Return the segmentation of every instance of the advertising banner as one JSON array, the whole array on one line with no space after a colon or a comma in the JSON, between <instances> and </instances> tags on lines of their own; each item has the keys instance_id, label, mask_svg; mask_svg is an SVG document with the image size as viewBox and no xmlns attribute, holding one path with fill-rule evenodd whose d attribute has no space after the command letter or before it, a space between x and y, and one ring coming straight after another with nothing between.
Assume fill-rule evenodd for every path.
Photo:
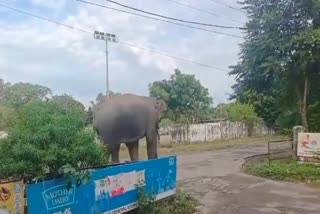
<instances>
[{"instance_id":1,"label":"advertising banner","mask_svg":"<svg viewBox=\"0 0 320 214\"><path fill-rule=\"evenodd\" d=\"M298 139L297 156L300 157L312 158L318 156L320 152L320 133L306 133L300 132L302 133L298 133Z\"/></svg>"},{"instance_id":2,"label":"advertising banner","mask_svg":"<svg viewBox=\"0 0 320 214\"><path fill-rule=\"evenodd\" d=\"M27 194L28 214L35 214L96 214L100 213L107 214L120 214L137 208L137 191L136 186L142 187L148 195L152 193L158 200L175 194L176 188L176 156L170 156L157 159L136 162L94 170L91 174L91 178L87 184L82 184L77 188L74 183L71 188L67 190L66 182L62 179L52 180L34 184L27 185Z\"/></svg>"},{"instance_id":3,"label":"advertising banner","mask_svg":"<svg viewBox=\"0 0 320 214\"><path fill-rule=\"evenodd\" d=\"M24 214L24 207L25 203L24 198L24 185L23 181L16 181L14 182L7 182L1 183L0 181L0 214Z\"/></svg>"}]
</instances>

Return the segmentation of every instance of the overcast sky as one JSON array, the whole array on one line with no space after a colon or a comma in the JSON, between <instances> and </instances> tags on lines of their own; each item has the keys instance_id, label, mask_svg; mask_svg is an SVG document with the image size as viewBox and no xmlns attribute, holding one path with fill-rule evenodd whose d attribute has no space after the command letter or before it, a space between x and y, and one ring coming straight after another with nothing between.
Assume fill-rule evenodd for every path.
<instances>
[{"instance_id":1,"label":"overcast sky","mask_svg":"<svg viewBox=\"0 0 320 214\"><path fill-rule=\"evenodd\" d=\"M233 77L229 77L227 73L229 65L235 65L238 61L239 45L242 39L178 26L89 5L73 0L0 0L1 3L73 26L90 31L99 30L116 34L120 41L163 52L176 56L227 70L223 71L192 64L119 44L110 44L109 49L110 87L112 91L148 95L148 84L154 81L169 78L175 68L179 68L182 72L195 74L204 86L208 88L215 104L227 101L228 93L232 92L230 87L234 82ZM93 35L73 30L31 17L0 7L0 78L13 83L20 82L28 82L45 85L51 88L55 94L68 93L86 104L95 99L98 92L106 92L104 41L93 40ZM242 13L218 4L210 0L115 0L121 3L164 15L187 20L230 26L243 26L246 21L246 16ZM203 27L209 29L241 36L241 30L223 29ZM196 11L178 4L174 1L181 2L207 11L211 13ZM89 1L120 9L124 9L102 0L87 0ZM236 0L216 0L238 8Z\"/></svg>"}]
</instances>

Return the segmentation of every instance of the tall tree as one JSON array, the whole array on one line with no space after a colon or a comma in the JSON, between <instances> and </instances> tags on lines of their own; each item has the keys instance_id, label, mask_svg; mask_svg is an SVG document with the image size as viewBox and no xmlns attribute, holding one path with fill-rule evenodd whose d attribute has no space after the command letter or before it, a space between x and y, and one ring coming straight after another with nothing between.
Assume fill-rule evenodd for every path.
<instances>
[{"instance_id":1,"label":"tall tree","mask_svg":"<svg viewBox=\"0 0 320 214\"><path fill-rule=\"evenodd\" d=\"M2 95L0 96L0 100L4 105L8 105L14 107L18 107L27 103L33 100L42 100L46 98L53 93L52 92L48 87L47 87L35 84L28 83L24 83L20 82L20 83L13 84L11 85L7 84L1 89Z\"/></svg>"},{"instance_id":2,"label":"tall tree","mask_svg":"<svg viewBox=\"0 0 320 214\"><path fill-rule=\"evenodd\" d=\"M166 104L168 110L164 113L164 117L166 117L176 122L183 123L195 121L200 121L204 119L208 116L212 102L212 99L209 95L208 89L202 86L199 80L196 79L194 75L183 74L180 70L176 69L174 73L169 80L156 81L149 85L149 92L150 96L159 99L163 100Z\"/></svg>"},{"instance_id":3,"label":"tall tree","mask_svg":"<svg viewBox=\"0 0 320 214\"><path fill-rule=\"evenodd\" d=\"M63 107L67 109L68 108L72 109L76 108L80 110L82 112L84 112L85 108L85 106L80 102L75 99L70 95L66 94L61 94L63 95L56 95L52 96L52 100L55 102L56 102L62 106Z\"/></svg>"},{"instance_id":4,"label":"tall tree","mask_svg":"<svg viewBox=\"0 0 320 214\"><path fill-rule=\"evenodd\" d=\"M0 104L3 104L4 102L5 96L5 92L7 88L11 85L10 83L6 83L3 79L0 78Z\"/></svg>"},{"instance_id":5,"label":"tall tree","mask_svg":"<svg viewBox=\"0 0 320 214\"><path fill-rule=\"evenodd\" d=\"M232 121L238 122L242 122L246 124L248 129L249 135L250 136L251 136L253 129L254 125L259 119L255 110L254 106L250 104L242 104L238 102L234 102L234 103L225 104L221 104L216 107L214 113L214 118L217 119L228 119Z\"/></svg>"},{"instance_id":6,"label":"tall tree","mask_svg":"<svg viewBox=\"0 0 320 214\"><path fill-rule=\"evenodd\" d=\"M309 128L309 118L313 118L308 113L308 106L319 101L319 98L313 98L316 92L313 86L319 80L320 44L319 18L320 16L320 4L318 0L274 0L270 1L256 0L246 0L243 4L248 14L249 20L247 26L245 42L241 46L241 53L239 65L232 66L233 70L229 73L236 76L237 83L233 88L235 93L233 98L237 98L239 101L254 104L259 115L266 119L271 118L269 122L275 123L286 114L295 117L295 112L300 113L300 120L303 126L307 129Z\"/></svg>"}]
</instances>

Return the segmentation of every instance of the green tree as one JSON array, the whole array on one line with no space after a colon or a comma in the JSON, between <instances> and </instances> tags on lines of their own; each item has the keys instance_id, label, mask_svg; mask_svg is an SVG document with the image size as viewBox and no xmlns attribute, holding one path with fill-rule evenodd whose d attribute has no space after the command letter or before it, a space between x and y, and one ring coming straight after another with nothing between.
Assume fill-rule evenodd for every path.
<instances>
[{"instance_id":1,"label":"green tree","mask_svg":"<svg viewBox=\"0 0 320 214\"><path fill-rule=\"evenodd\" d=\"M38 100L34 100L18 108L17 112L18 118L13 127L8 130L8 138L0 143L0 150L1 158L0 167L1 177L10 177L8 176L18 177L23 176L29 178L48 176L45 169L49 169L49 176L56 176L62 173L58 170L68 164L76 169L103 164L107 162L104 148L95 142L95 133L91 130L85 129L81 110L75 106L67 110L57 102L53 100L42 101Z\"/></svg>"},{"instance_id":2,"label":"green tree","mask_svg":"<svg viewBox=\"0 0 320 214\"><path fill-rule=\"evenodd\" d=\"M93 123L93 111L91 105L86 112L86 116L85 121L86 125L92 125Z\"/></svg>"},{"instance_id":3,"label":"green tree","mask_svg":"<svg viewBox=\"0 0 320 214\"><path fill-rule=\"evenodd\" d=\"M10 86L10 83L6 83L3 79L0 78L0 104L3 104L4 103L5 93L6 89Z\"/></svg>"},{"instance_id":4,"label":"green tree","mask_svg":"<svg viewBox=\"0 0 320 214\"><path fill-rule=\"evenodd\" d=\"M83 114L82 115L82 116L85 121L86 115L85 107L82 103L75 99L71 96L66 94L61 94L63 95L56 95L52 96L52 101L55 102L67 111L74 111L75 109Z\"/></svg>"},{"instance_id":5,"label":"green tree","mask_svg":"<svg viewBox=\"0 0 320 214\"><path fill-rule=\"evenodd\" d=\"M210 108L212 103L212 99L209 95L208 89L202 86L199 80L196 79L194 75L183 74L180 70L176 69L174 73L169 80L156 81L149 85L149 92L150 96L162 100L166 103L167 107L167 111L165 112L163 117L169 118L173 121L180 123L189 123L193 121L200 121L205 119L209 116Z\"/></svg>"},{"instance_id":6,"label":"green tree","mask_svg":"<svg viewBox=\"0 0 320 214\"><path fill-rule=\"evenodd\" d=\"M230 105L222 103L220 104L218 104L214 109L213 114L213 118L219 120L229 119L230 116L228 110L228 106Z\"/></svg>"},{"instance_id":7,"label":"green tree","mask_svg":"<svg viewBox=\"0 0 320 214\"><path fill-rule=\"evenodd\" d=\"M292 122L297 121L295 117L297 112L300 116L299 120L306 129L310 128L309 125L310 119L314 116L308 113L309 106L313 105L319 101L319 97L313 96L318 93L316 87L320 74L319 70L320 54L320 35L319 31L320 21L320 4L318 0L282 0L274 1L246 0L243 4L248 14L249 20L246 25L247 27L245 41L241 46L240 62L236 66L232 66L231 74L236 76L237 83L233 88L235 93L233 97L242 102L253 104L256 108L259 115L268 120L269 123L277 124L281 124L286 115L292 117Z\"/></svg>"},{"instance_id":8,"label":"green tree","mask_svg":"<svg viewBox=\"0 0 320 214\"><path fill-rule=\"evenodd\" d=\"M228 119L235 122L242 122L246 124L249 129L249 135L250 135L254 125L259 119L257 114L253 105L249 104L242 104L238 102L233 103L218 105L214 112L214 118L219 119Z\"/></svg>"},{"instance_id":9,"label":"green tree","mask_svg":"<svg viewBox=\"0 0 320 214\"><path fill-rule=\"evenodd\" d=\"M23 105L33 100L43 100L52 94L51 90L47 87L35 84L27 83L18 83L14 84L7 84L3 86L0 90L1 94L0 98L0 102L5 105L15 107L15 108Z\"/></svg>"},{"instance_id":10,"label":"green tree","mask_svg":"<svg viewBox=\"0 0 320 214\"><path fill-rule=\"evenodd\" d=\"M6 130L13 126L14 123L16 119L17 119L16 110L12 108L0 105L0 131L2 130Z\"/></svg>"},{"instance_id":11,"label":"green tree","mask_svg":"<svg viewBox=\"0 0 320 214\"><path fill-rule=\"evenodd\" d=\"M77 109L82 112L84 112L85 108L83 104L75 99L71 96L66 94L61 94L63 95L56 95L52 96L52 101L57 102L58 104L63 106L64 108Z\"/></svg>"},{"instance_id":12,"label":"green tree","mask_svg":"<svg viewBox=\"0 0 320 214\"><path fill-rule=\"evenodd\" d=\"M174 124L174 122L168 118L163 118L165 119L162 119L160 123L160 127L165 128L172 127Z\"/></svg>"}]
</instances>

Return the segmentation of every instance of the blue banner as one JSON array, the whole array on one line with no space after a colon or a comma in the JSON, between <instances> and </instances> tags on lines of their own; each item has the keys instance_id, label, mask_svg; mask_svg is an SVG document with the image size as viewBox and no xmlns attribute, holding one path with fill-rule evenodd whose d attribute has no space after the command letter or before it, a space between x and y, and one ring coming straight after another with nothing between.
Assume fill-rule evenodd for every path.
<instances>
[{"instance_id":1,"label":"blue banner","mask_svg":"<svg viewBox=\"0 0 320 214\"><path fill-rule=\"evenodd\" d=\"M108 214L123 213L133 209L137 208L137 194L136 185L143 187L147 194L152 194L159 200L175 194L176 188L176 156L164 157L156 159L142 161L95 170L91 174L91 178L87 184L82 184L77 188L74 183L71 188L67 190L66 181L63 179L52 180L34 184L27 185L27 205L29 214Z\"/></svg>"}]
</instances>

